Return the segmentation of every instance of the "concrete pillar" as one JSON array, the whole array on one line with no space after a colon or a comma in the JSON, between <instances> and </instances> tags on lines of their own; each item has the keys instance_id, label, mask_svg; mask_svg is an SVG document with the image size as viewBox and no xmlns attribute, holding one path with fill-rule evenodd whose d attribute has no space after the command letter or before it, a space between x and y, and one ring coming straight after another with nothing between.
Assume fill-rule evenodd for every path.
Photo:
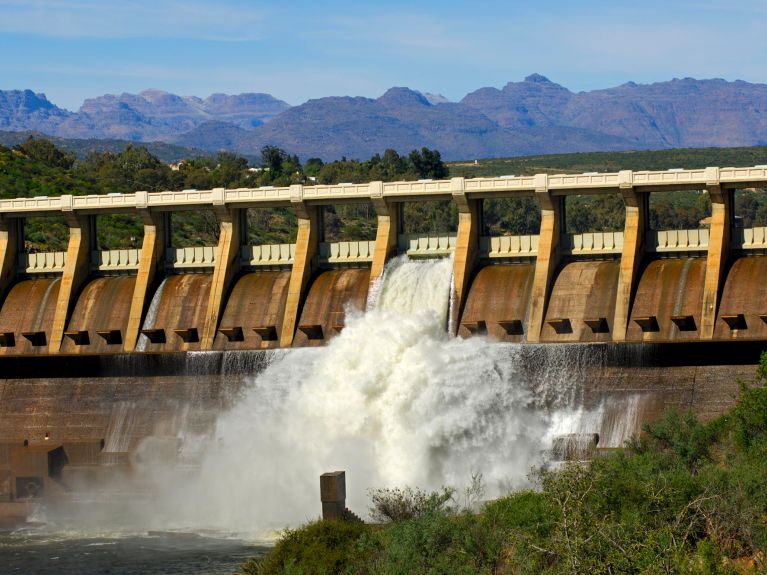
<instances>
[{"instance_id":1,"label":"concrete pillar","mask_svg":"<svg viewBox=\"0 0 767 575\"><path fill-rule=\"evenodd\" d=\"M535 195L541 209L541 222L537 257L531 296L531 306L526 338L528 342L538 342L544 322L549 293L553 276L561 258L560 247L562 204L562 198L552 196L548 188L548 174L535 174Z\"/></svg>"},{"instance_id":2,"label":"concrete pillar","mask_svg":"<svg viewBox=\"0 0 767 575\"><path fill-rule=\"evenodd\" d=\"M624 341L626 337L631 308L641 266L645 251L645 234L647 227L647 210L646 195L640 194L632 186L633 176L631 171L620 171L619 176L619 185L625 206L624 244L621 258L614 319L611 328L613 341Z\"/></svg>"},{"instance_id":3,"label":"concrete pillar","mask_svg":"<svg viewBox=\"0 0 767 575\"><path fill-rule=\"evenodd\" d=\"M319 209L315 206L309 206L303 202L303 185L291 185L290 190L291 205L296 211L298 218L298 229L294 261L292 266L280 341L281 347L288 347L292 344L306 290L312 275L317 266L319 242Z\"/></svg>"},{"instance_id":4,"label":"concrete pillar","mask_svg":"<svg viewBox=\"0 0 767 575\"><path fill-rule=\"evenodd\" d=\"M69 227L70 234L64 269L60 285L51 332L49 346L49 353L55 353L59 351L70 312L75 304L79 289L88 276L90 271L91 248L94 244L93 237L95 233L92 216L83 216L74 212L72 206L72 195L61 197L63 214Z\"/></svg>"},{"instance_id":5,"label":"concrete pillar","mask_svg":"<svg viewBox=\"0 0 767 575\"><path fill-rule=\"evenodd\" d=\"M225 300L231 286L232 281L240 269L242 238L247 229L243 224L243 218L246 210L227 208L223 205L223 189L214 190L215 198L217 193L221 196L219 205L214 199L214 206L220 227L219 240L206 317L201 340L201 350L208 350L212 349L221 316L224 310Z\"/></svg>"},{"instance_id":6,"label":"concrete pillar","mask_svg":"<svg viewBox=\"0 0 767 575\"><path fill-rule=\"evenodd\" d=\"M21 248L20 243L20 230L23 222L16 218L8 218L0 215L0 304L2 304L2 299L6 290L10 287L14 280L16 275L18 264L18 256Z\"/></svg>"},{"instance_id":7,"label":"concrete pillar","mask_svg":"<svg viewBox=\"0 0 767 575\"><path fill-rule=\"evenodd\" d=\"M448 328L453 335L457 334L459 320L463 309L470 285L471 276L476 262L479 244L480 208L480 201L467 198L465 191L465 180L461 177L451 178L451 192L458 209L458 228L454 258L454 288L453 317L449 318L450 324Z\"/></svg>"},{"instance_id":8,"label":"concrete pillar","mask_svg":"<svg viewBox=\"0 0 767 575\"><path fill-rule=\"evenodd\" d=\"M346 506L345 504L346 496L345 471L336 471L322 474L320 477L320 489L322 508L322 518L325 520L332 519L339 520L344 518Z\"/></svg>"},{"instance_id":9,"label":"concrete pillar","mask_svg":"<svg viewBox=\"0 0 767 575\"><path fill-rule=\"evenodd\" d=\"M139 264L124 342L124 352L131 352L135 350L145 313L149 305L151 296L150 290L153 285L158 274L164 270L167 220L165 213L152 213L147 207L147 192L136 192L137 203L144 226L144 235L139 260Z\"/></svg>"},{"instance_id":10,"label":"concrete pillar","mask_svg":"<svg viewBox=\"0 0 767 575\"><path fill-rule=\"evenodd\" d=\"M720 184L719 177L719 168L709 167L706 171L706 189L709 194L712 205L712 210L703 298L703 303L699 333L701 339L709 339L713 338L720 297L724 284L726 267L729 253L732 213L732 191L723 189Z\"/></svg>"},{"instance_id":11,"label":"concrete pillar","mask_svg":"<svg viewBox=\"0 0 767 575\"><path fill-rule=\"evenodd\" d=\"M369 187L372 202L377 214L377 224L376 241L371 268L370 281L371 286L379 279L389 258L396 255L398 246L398 235L400 227L400 214L399 205L388 203L383 196L383 182L370 182Z\"/></svg>"}]
</instances>

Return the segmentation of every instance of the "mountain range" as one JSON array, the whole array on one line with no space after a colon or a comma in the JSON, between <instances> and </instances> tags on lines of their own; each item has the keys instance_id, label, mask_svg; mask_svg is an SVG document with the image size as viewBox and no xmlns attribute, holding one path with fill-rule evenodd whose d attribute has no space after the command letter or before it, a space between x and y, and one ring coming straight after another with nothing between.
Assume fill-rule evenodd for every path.
<instances>
[{"instance_id":1,"label":"mountain range","mask_svg":"<svg viewBox=\"0 0 767 575\"><path fill-rule=\"evenodd\" d=\"M29 90L0 91L0 130L14 131L29 130L65 138L108 138L145 142L158 141L212 151L226 149L245 154L257 154L264 145L275 145L301 157L341 158L365 158L391 147L401 152L425 146L439 150L447 160L587 151L767 145L767 85L740 81L681 79L642 85L631 82L612 88L576 93L535 73L520 82L510 82L501 89L486 87L472 92L456 103L441 96L395 86L378 98L348 97L323 97L294 107L268 94L212 95L205 99L179 96L158 90L148 90L135 94L106 95L86 100L76 113L57 107L43 95Z\"/></svg>"}]
</instances>

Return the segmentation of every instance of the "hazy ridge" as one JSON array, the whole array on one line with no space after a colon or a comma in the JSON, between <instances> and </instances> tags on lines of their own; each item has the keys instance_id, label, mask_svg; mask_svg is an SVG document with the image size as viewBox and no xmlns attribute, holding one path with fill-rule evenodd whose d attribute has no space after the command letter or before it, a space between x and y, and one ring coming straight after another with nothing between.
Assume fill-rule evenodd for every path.
<instances>
[{"instance_id":1,"label":"hazy ridge","mask_svg":"<svg viewBox=\"0 0 767 575\"><path fill-rule=\"evenodd\" d=\"M472 92L456 103L439 96L401 87L391 88L378 98L326 96L292 107L268 94L213 95L206 98L179 96L158 90L146 90L136 94L106 95L86 100L77 113L63 109L31 90L0 91L0 130L15 131L31 130L64 138L158 141L204 150L228 149L244 154L256 154L264 144L276 145L305 159L314 156L329 160L341 157L364 158L390 147L403 153L424 146L440 150L447 160L559 153L701 147L755 146L767 144L767 85L740 81L681 79L643 85L630 82L617 87L576 93L535 73L521 82L511 82L502 88L484 87Z\"/></svg>"}]
</instances>

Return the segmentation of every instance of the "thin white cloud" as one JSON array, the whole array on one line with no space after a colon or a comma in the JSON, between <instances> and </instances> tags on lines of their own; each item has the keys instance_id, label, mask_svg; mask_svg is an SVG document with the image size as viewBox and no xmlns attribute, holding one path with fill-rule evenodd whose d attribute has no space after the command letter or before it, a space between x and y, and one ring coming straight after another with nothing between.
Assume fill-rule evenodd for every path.
<instances>
[{"instance_id":1,"label":"thin white cloud","mask_svg":"<svg viewBox=\"0 0 767 575\"><path fill-rule=\"evenodd\" d=\"M350 43L354 45L362 45L372 51L382 48L398 51L422 50L443 52L466 49L468 45L468 38L465 30L461 30L452 19L419 13L401 12L382 12L370 11L365 15L348 15L332 16L321 19L306 33L329 43L324 46L328 49L338 48L342 49ZM416 58L422 54L409 52Z\"/></svg>"},{"instance_id":2,"label":"thin white cloud","mask_svg":"<svg viewBox=\"0 0 767 575\"><path fill-rule=\"evenodd\" d=\"M129 2L56 2L49 0L0 0L0 31L49 37L72 38L179 38L221 41L250 41L260 38L268 15L266 11L250 7L204 0L153 2L145 0L133 0Z\"/></svg>"},{"instance_id":3,"label":"thin white cloud","mask_svg":"<svg viewBox=\"0 0 767 575\"><path fill-rule=\"evenodd\" d=\"M2 69L7 72L22 72L36 74L87 77L117 78L165 79L169 80L180 79L191 79L199 76L199 74L181 71L178 67L171 67L144 65L116 65L107 67L95 66L67 65L58 65L54 66L44 65L21 66L5 65Z\"/></svg>"}]
</instances>

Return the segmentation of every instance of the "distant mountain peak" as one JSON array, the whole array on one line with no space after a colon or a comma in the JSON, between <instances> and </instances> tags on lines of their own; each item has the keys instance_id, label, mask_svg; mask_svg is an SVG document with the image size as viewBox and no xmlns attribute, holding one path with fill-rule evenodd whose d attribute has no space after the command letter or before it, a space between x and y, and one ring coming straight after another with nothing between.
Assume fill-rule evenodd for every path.
<instances>
[{"instance_id":1,"label":"distant mountain peak","mask_svg":"<svg viewBox=\"0 0 767 575\"><path fill-rule=\"evenodd\" d=\"M139 92L138 95L146 99L151 99L159 97L163 97L173 95L168 92L163 90L150 88L151 89L146 89Z\"/></svg>"},{"instance_id":2,"label":"distant mountain peak","mask_svg":"<svg viewBox=\"0 0 767 575\"><path fill-rule=\"evenodd\" d=\"M547 77L537 73L534 73L524 78L524 82L535 83L552 83Z\"/></svg>"},{"instance_id":3,"label":"distant mountain peak","mask_svg":"<svg viewBox=\"0 0 767 575\"><path fill-rule=\"evenodd\" d=\"M436 94L428 92L420 92L423 97L431 104L434 105L446 103L452 102L447 98L441 94Z\"/></svg>"},{"instance_id":4,"label":"distant mountain peak","mask_svg":"<svg viewBox=\"0 0 767 575\"><path fill-rule=\"evenodd\" d=\"M376 100L376 102L390 106L395 105L399 106L408 105L432 106L431 102L421 93L406 87L392 87Z\"/></svg>"}]
</instances>

